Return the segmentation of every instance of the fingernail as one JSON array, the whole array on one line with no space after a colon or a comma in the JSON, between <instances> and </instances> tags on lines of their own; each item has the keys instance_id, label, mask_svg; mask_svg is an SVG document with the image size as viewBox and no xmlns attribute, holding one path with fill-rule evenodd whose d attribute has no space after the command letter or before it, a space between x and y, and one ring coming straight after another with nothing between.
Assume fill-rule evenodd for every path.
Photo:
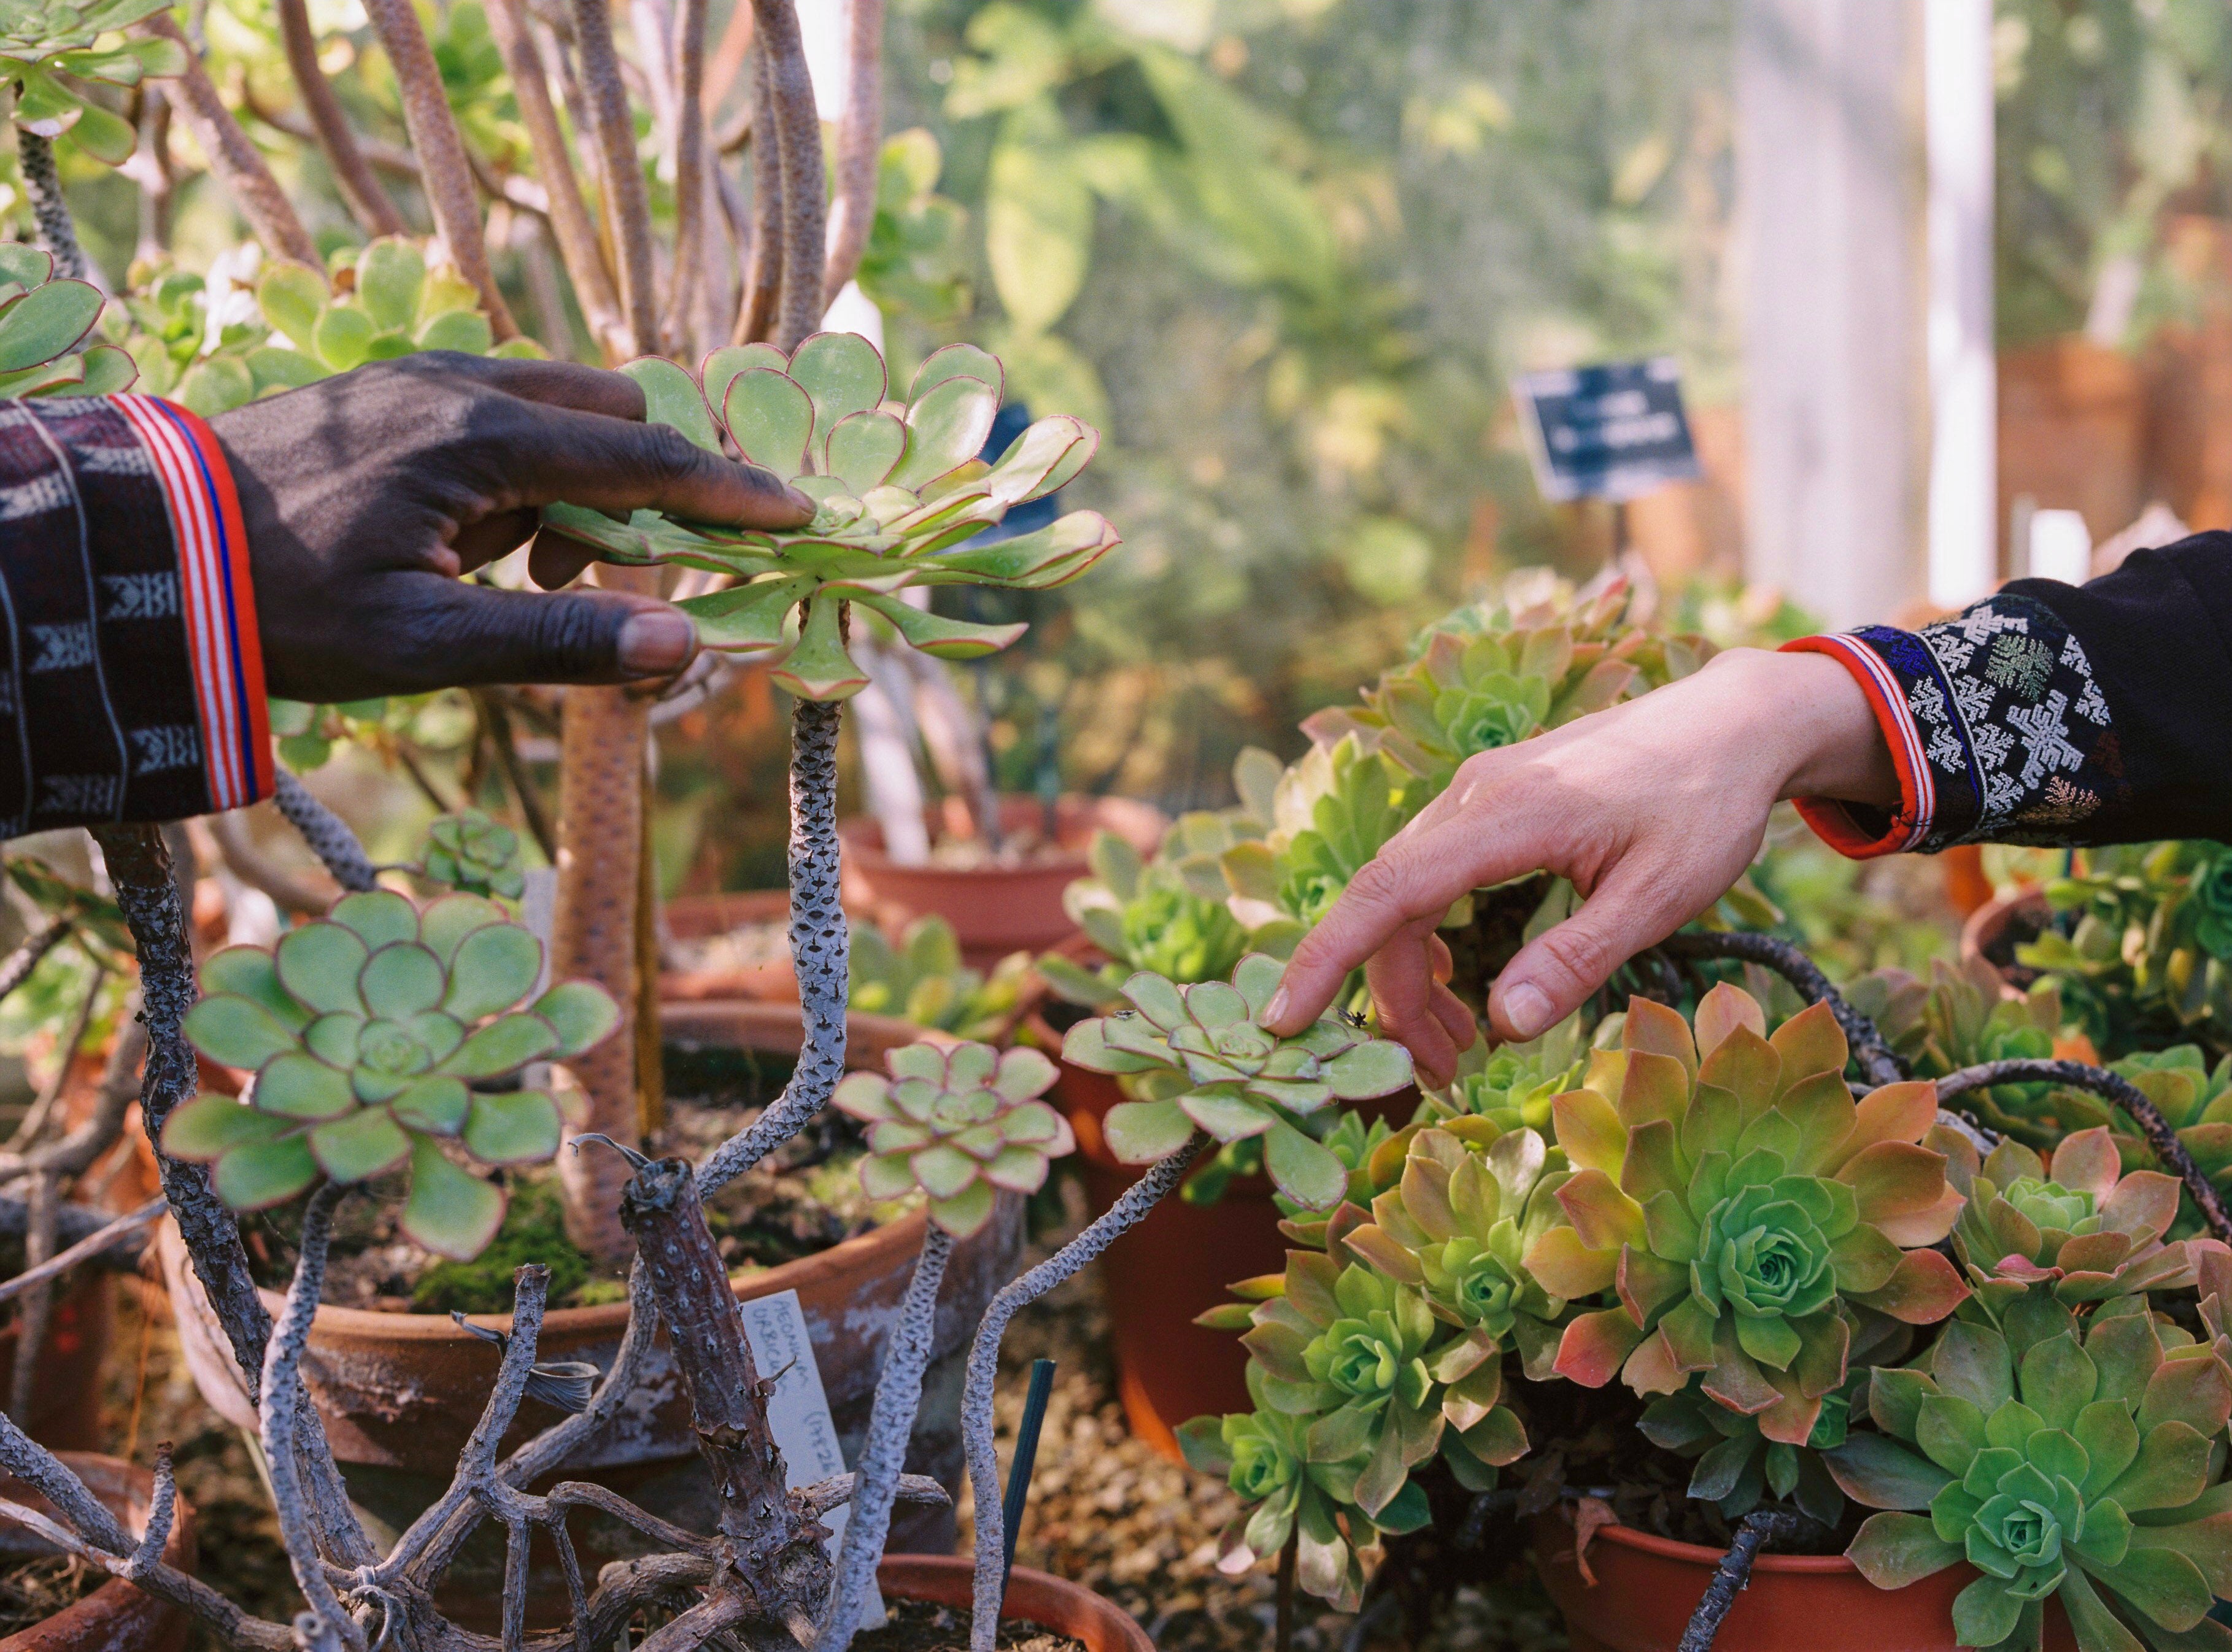
<instances>
[{"instance_id":1,"label":"fingernail","mask_svg":"<svg viewBox=\"0 0 2232 1652\"><path fill-rule=\"evenodd\" d=\"M695 643L695 627L686 615L670 608L639 612L626 620L618 638L618 662L621 670L634 676L647 677L666 674L679 669L688 660Z\"/></svg>"},{"instance_id":2,"label":"fingernail","mask_svg":"<svg viewBox=\"0 0 2232 1652\"><path fill-rule=\"evenodd\" d=\"M788 497L796 509L804 513L809 519L818 512L819 504L816 500L794 487L785 489Z\"/></svg>"},{"instance_id":3,"label":"fingernail","mask_svg":"<svg viewBox=\"0 0 2232 1652\"><path fill-rule=\"evenodd\" d=\"M1504 1020L1522 1040L1531 1039L1547 1028L1554 1018L1554 1007L1545 992L1530 983L1521 983L1509 988L1503 996L1502 1005Z\"/></svg>"},{"instance_id":4,"label":"fingernail","mask_svg":"<svg viewBox=\"0 0 2232 1652\"><path fill-rule=\"evenodd\" d=\"M1275 1025L1284 1016L1289 1001L1289 995L1287 988L1282 985L1276 989L1266 1006L1263 1020L1265 1025Z\"/></svg>"}]
</instances>

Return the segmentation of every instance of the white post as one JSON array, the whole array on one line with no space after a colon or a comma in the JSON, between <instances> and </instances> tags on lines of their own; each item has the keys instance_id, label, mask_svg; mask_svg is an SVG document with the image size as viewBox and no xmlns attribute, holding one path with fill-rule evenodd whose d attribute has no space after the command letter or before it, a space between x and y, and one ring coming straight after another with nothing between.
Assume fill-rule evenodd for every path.
<instances>
[{"instance_id":1,"label":"white post","mask_svg":"<svg viewBox=\"0 0 2232 1652\"><path fill-rule=\"evenodd\" d=\"M1925 0L1924 78L1928 165L1928 339L1931 405L1931 438L1929 493L1929 596L1940 606L1960 606L1989 593L1998 574L1995 464L1996 367L1994 344L1994 70L1992 0Z\"/></svg>"},{"instance_id":2,"label":"white post","mask_svg":"<svg viewBox=\"0 0 2232 1652\"><path fill-rule=\"evenodd\" d=\"M1894 619L1926 587L1918 472L1925 373L1918 290L1920 148L1916 120L1917 0L1742 0L1737 66L1739 230L1744 300L1748 572L1837 626Z\"/></svg>"}]
</instances>

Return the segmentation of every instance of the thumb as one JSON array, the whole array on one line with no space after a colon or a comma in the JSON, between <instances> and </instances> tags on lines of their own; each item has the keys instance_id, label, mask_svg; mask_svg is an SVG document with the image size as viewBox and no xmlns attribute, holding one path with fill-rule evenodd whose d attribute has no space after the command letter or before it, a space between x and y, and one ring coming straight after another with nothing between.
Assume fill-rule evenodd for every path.
<instances>
[{"instance_id":1,"label":"thumb","mask_svg":"<svg viewBox=\"0 0 2232 1652\"><path fill-rule=\"evenodd\" d=\"M414 571L391 576L412 586L403 623L393 629L401 645L391 663L412 690L489 683L613 683L670 676L687 664L697 651L696 627L685 613L648 596L613 591L575 590L549 593L504 590Z\"/></svg>"},{"instance_id":2,"label":"thumb","mask_svg":"<svg viewBox=\"0 0 2232 1652\"><path fill-rule=\"evenodd\" d=\"M1691 915L1672 905L1651 887L1657 880L1645 871L1617 868L1573 915L1526 945L1499 974L1489 998L1491 1025L1498 1039L1522 1041L1536 1037L1579 1008L1626 960L1673 932Z\"/></svg>"}]
</instances>

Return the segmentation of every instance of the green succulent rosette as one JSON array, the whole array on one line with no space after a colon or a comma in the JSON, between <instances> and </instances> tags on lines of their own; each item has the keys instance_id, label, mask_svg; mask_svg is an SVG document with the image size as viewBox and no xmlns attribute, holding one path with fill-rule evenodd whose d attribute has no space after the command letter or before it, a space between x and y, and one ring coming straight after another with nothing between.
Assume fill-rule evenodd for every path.
<instances>
[{"instance_id":1,"label":"green succulent rosette","mask_svg":"<svg viewBox=\"0 0 2232 1652\"><path fill-rule=\"evenodd\" d=\"M888 1076L866 1072L847 1075L832 1097L834 1106L868 1124L868 1155L860 1164L861 1184L873 1199L896 1199L918 1191L925 1196L930 1220L957 1240L977 1233L992 1217L999 1192L1034 1193L1044 1183L1049 1160L1074 1150L1074 1135L1063 1117L1039 1098L1059 1076L1054 1063L1036 1050L1018 1046L1002 1053L981 1043L965 1042L947 1046L922 1043L901 1046L886 1055Z\"/></svg>"},{"instance_id":2,"label":"green succulent rosette","mask_svg":"<svg viewBox=\"0 0 2232 1652\"><path fill-rule=\"evenodd\" d=\"M989 975L964 966L955 930L944 917L931 913L907 925L896 946L873 923L853 925L848 956L849 1007L853 1011L896 1016L918 1025L970 1040L993 1040L1008 1032L1023 1007L1032 966L1028 954L1018 951L998 962Z\"/></svg>"},{"instance_id":3,"label":"green succulent rosette","mask_svg":"<svg viewBox=\"0 0 2232 1652\"><path fill-rule=\"evenodd\" d=\"M1694 1389L1652 1399L1637 1425L1653 1444L1697 1463L1684 1495L1713 1504L1726 1519L1736 1520L1755 1509L1768 1496L1794 1502L1800 1511L1828 1527L1839 1524L1847 1501L1820 1456L1845 1443L1856 1414L1864 1416L1870 1374L1859 1363L1908 1339L1896 1322L1879 1322L1882 1328L1898 1335L1878 1338L1876 1348L1857 1355L1845 1383L1823 1396L1822 1408L1805 1442L1771 1440L1762 1431L1758 1417L1730 1410Z\"/></svg>"},{"instance_id":4,"label":"green succulent rosette","mask_svg":"<svg viewBox=\"0 0 2232 1652\"><path fill-rule=\"evenodd\" d=\"M561 1145L561 1104L543 1090L479 1088L512 1079L534 1062L569 1059L599 1044L618 1027L618 1007L593 982L562 982L531 998L544 965L541 942L485 898L449 894L420 910L401 895L379 890L343 897L327 918L294 928L271 949L234 945L213 954L199 971L203 997L185 1015L184 1033L209 1060L255 1073L245 1100L207 1093L179 1107L165 1124L161 1144L175 1157L211 1164L212 1189L234 1210L259 1209L289 1200L321 1178L353 1184L408 1167L411 1187L399 1218L405 1233L427 1250L468 1260L493 1238L506 1207L503 1192L453 1161L451 1149L484 1165L511 1166L547 1161Z\"/></svg>"},{"instance_id":5,"label":"green succulent rosette","mask_svg":"<svg viewBox=\"0 0 2232 1652\"><path fill-rule=\"evenodd\" d=\"M19 127L52 140L63 137L95 159L114 166L130 159L137 144L133 123L83 96L68 83L73 80L134 88L148 77L178 76L186 68L185 50L178 42L164 37L140 37L103 45L101 40L165 8L164 0L9 0L0 6L0 81L14 89L14 120Z\"/></svg>"},{"instance_id":6,"label":"green succulent rosette","mask_svg":"<svg viewBox=\"0 0 2232 1652\"><path fill-rule=\"evenodd\" d=\"M431 823L420 870L427 878L467 893L517 900L524 890L524 874L520 864L521 842L517 833L477 809L468 809L439 817Z\"/></svg>"},{"instance_id":7,"label":"green succulent rosette","mask_svg":"<svg viewBox=\"0 0 2232 1652\"><path fill-rule=\"evenodd\" d=\"M1078 1024L1065 1036L1064 1059L1090 1070L1140 1078L1152 1074L1176 1094L1167 1098L1127 1102L1111 1108L1103 1124L1110 1150L1126 1163L1153 1163L1178 1151L1197 1129L1224 1143L1262 1138L1265 1169L1282 1194L1307 1210L1327 1210L1340 1203L1348 1186L1348 1167L1298 1124L1331 1105L1388 1096L1411 1082L1410 1055L1397 1044L1373 1039L1340 1018L1325 1018L1298 1036L1281 1037L1261 1020L1283 971L1278 960L1256 953L1241 960L1230 980L1184 986L1145 971L1133 975L1122 989L1131 1008Z\"/></svg>"},{"instance_id":8,"label":"green succulent rosette","mask_svg":"<svg viewBox=\"0 0 2232 1652\"><path fill-rule=\"evenodd\" d=\"M1120 1004L1122 985L1131 974L1143 969L1183 985L1228 977L1243 956L1293 940L1268 925L1252 930L1235 915L1220 863L1221 853L1236 843L1261 839L1262 830L1238 811L1184 814L1171 825L1154 858L1145 860L1131 844L1114 832L1097 831L1087 850L1091 876L1071 883L1064 891L1065 911L1109 962L1092 969L1058 952L1042 956L1036 967L1052 990L1068 1001L1100 1011Z\"/></svg>"},{"instance_id":9,"label":"green succulent rosette","mask_svg":"<svg viewBox=\"0 0 2232 1652\"><path fill-rule=\"evenodd\" d=\"M2214 960L2232 961L2232 852L2217 855L2195 875L2191 887L2195 910L2195 936L2199 944Z\"/></svg>"},{"instance_id":10,"label":"green succulent rosette","mask_svg":"<svg viewBox=\"0 0 2232 1652\"><path fill-rule=\"evenodd\" d=\"M1327 746L1315 747L1281 776L1273 798L1274 824L1264 839L1237 844L1221 858L1224 875L1237 894L1282 911L1304 930L1323 919L1355 876L1422 807L1427 794L1419 781L1407 775L1362 735L1351 734Z\"/></svg>"},{"instance_id":11,"label":"green succulent rosette","mask_svg":"<svg viewBox=\"0 0 2232 1652\"><path fill-rule=\"evenodd\" d=\"M1489 1046L1485 1040L1478 1040L1460 1054L1456 1076L1445 1091L1427 1092L1426 1102L1430 1116L1438 1119L1475 1118L1490 1120L1505 1132L1524 1129L1548 1131L1554 1098L1580 1086L1586 1069L1588 1051L1578 1015L1567 1018L1533 1040Z\"/></svg>"},{"instance_id":12,"label":"green succulent rosette","mask_svg":"<svg viewBox=\"0 0 2232 1652\"><path fill-rule=\"evenodd\" d=\"M1924 1082L1883 1085L1856 1104L1844 1078L1848 1046L1826 1003L1817 1004L1764 1037L1764 1012L1746 993L1722 984L1700 1001L1693 1030L1678 1013L1642 998L1630 1002L1619 1048L1593 1053L1586 1085L1553 1103L1555 1140L1576 1169L1555 1191L1567 1219L1530 1246L1525 1265L1548 1293L1573 1301L1616 1292L1617 1305L1580 1314L1565 1327L1555 1370L1592 1388L1619 1378L1639 1395L1678 1393L1697 1376L1708 1398L1757 1419L1767 1438L1800 1446L1810 1438L1826 1397L1846 1381L1855 1321L1865 1310L1917 1325L1943 1319L1969 1293L1949 1260L1930 1248L1952 1228L1962 1197L1946 1181L1945 1157L1920 1143L1937 1117L1935 1087Z\"/></svg>"},{"instance_id":13,"label":"green succulent rosette","mask_svg":"<svg viewBox=\"0 0 2232 1652\"><path fill-rule=\"evenodd\" d=\"M782 687L807 700L840 700L858 692L867 678L846 650L840 613L849 603L879 616L906 645L944 659L971 659L1009 645L1025 627L969 624L911 606L901 593L913 588L958 584L1042 590L1076 578L1119 541L1097 512L1075 511L1043 528L985 545L968 545L1014 507L1054 494L1086 468L1099 438L1083 422L1061 414L1036 421L990 466L979 457L1001 400L1004 373L998 359L970 345L951 345L932 353L917 373L904 402L892 398L882 355L859 334L825 332L807 339L788 357L768 344L725 347L707 356L698 373L652 357L623 367L645 388L650 420L671 425L707 450L723 451L724 436L744 457L814 498L820 509L806 527L788 532L686 524L640 510L623 525L594 510L561 504L545 509L544 525L595 547L606 560L633 565L678 564L732 576L730 588L685 601L706 648L762 657Z\"/></svg>"},{"instance_id":14,"label":"green succulent rosette","mask_svg":"<svg viewBox=\"0 0 2232 1652\"><path fill-rule=\"evenodd\" d=\"M1973 1144L1950 1130L1936 1130L1930 1140L1947 1155L1949 1178L1967 1199L1950 1234L1955 1251L1972 1279L1978 1306L1997 1321L2013 1301L2036 1288L2072 1306L2192 1285L2196 1275L2188 1242L2164 1240L2178 1211L2181 1189L2176 1177L2150 1170L2125 1171L2110 1130L2098 1127L2071 1135L2054 1150L2050 1164L2018 1142L2005 1139L1980 1163Z\"/></svg>"},{"instance_id":15,"label":"green succulent rosette","mask_svg":"<svg viewBox=\"0 0 2232 1652\"><path fill-rule=\"evenodd\" d=\"M2047 1600L2060 1601L2080 1652L2169 1651L2222 1644L2226 1636L2203 1622L2218 1597L2232 1592L2232 1491L2219 1480L2232 1385L2222 1361L2133 1297L2080 1325L2066 1309L2041 1299L2004 1331L1959 1319L1943 1329L1919 1368L1874 1371L1868 1414L1881 1434L1855 1433L1826 1460L1847 1494L1878 1510L1856 1535L1847 1554L1879 1588L1900 1588L1965 1560L1981 1574L1955 1597L1951 1625L1962 1646L2023 1651L2041 1645Z\"/></svg>"}]
</instances>

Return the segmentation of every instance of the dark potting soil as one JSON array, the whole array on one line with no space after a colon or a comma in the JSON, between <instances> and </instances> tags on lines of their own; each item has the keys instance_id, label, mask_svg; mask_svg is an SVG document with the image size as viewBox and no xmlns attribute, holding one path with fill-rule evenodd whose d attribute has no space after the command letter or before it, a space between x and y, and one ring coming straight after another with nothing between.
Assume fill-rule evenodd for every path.
<instances>
[{"instance_id":1,"label":"dark potting soil","mask_svg":"<svg viewBox=\"0 0 2232 1652\"><path fill-rule=\"evenodd\" d=\"M498 1174L509 1199L498 1235L479 1257L464 1264L434 1257L411 1241L398 1225L406 1183L400 1176L369 1184L364 1195L347 1200L337 1215L322 1300L328 1304L393 1312L503 1313L511 1306L514 1270L523 1262L540 1262L552 1270L548 1304L555 1308L625 1300L625 1269L599 1265L566 1237L555 1169L542 1166ZM894 1218L905 1206L869 1200L855 1174L866 1145L859 1127L846 1116L826 1111L806 1131L718 1193L707 1208L708 1223L732 1273L769 1268L823 1251ZM669 1042L663 1050L669 1117L648 1150L697 1160L749 1124L782 1092L795 1064L790 1056L726 1046ZM291 1277L301 1215L300 1203L243 1219L243 1234L259 1284L283 1290Z\"/></svg>"},{"instance_id":2,"label":"dark potting soil","mask_svg":"<svg viewBox=\"0 0 2232 1652\"><path fill-rule=\"evenodd\" d=\"M13 1635L54 1616L108 1581L108 1576L75 1556L49 1553L20 1558L0 1564L0 1637Z\"/></svg>"},{"instance_id":3,"label":"dark potting soil","mask_svg":"<svg viewBox=\"0 0 2232 1652\"><path fill-rule=\"evenodd\" d=\"M885 1626L857 1636L852 1644L857 1652L968 1652L970 1614L965 1610L911 1600L887 1601L887 1618ZM996 1645L1003 1652L1087 1652L1083 1642L1023 1619L1002 1622Z\"/></svg>"}]
</instances>

